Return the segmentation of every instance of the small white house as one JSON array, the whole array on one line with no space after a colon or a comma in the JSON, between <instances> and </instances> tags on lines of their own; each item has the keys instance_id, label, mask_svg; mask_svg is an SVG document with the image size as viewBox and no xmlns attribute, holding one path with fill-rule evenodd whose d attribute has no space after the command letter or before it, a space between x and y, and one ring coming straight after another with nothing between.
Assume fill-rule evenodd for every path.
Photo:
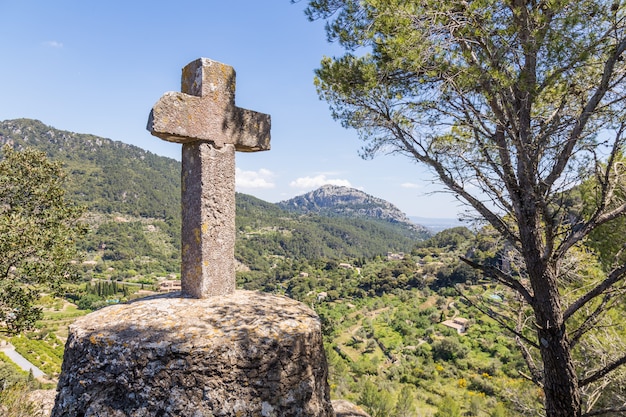
<instances>
[{"instance_id":1,"label":"small white house","mask_svg":"<svg viewBox=\"0 0 626 417\"><path fill-rule=\"evenodd\" d=\"M460 334L462 334L466 332L469 326L469 324L470 320L465 318L459 317L449 320L447 320L441 323L443 325L454 329Z\"/></svg>"}]
</instances>

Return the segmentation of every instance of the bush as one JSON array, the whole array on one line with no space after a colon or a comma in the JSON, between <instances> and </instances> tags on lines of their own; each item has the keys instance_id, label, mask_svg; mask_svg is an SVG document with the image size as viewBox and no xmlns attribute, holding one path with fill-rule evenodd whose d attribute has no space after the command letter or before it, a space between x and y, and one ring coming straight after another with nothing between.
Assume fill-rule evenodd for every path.
<instances>
[{"instance_id":1,"label":"bush","mask_svg":"<svg viewBox=\"0 0 626 417\"><path fill-rule=\"evenodd\" d=\"M79 298L76 303L79 309L84 310L94 310L101 307L104 302L101 298L94 294L86 294Z\"/></svg>"},{"instance_id":2,"label":"bush","mask_svg":"<svg viewBox=\"0 0 626 417\"><path fill-rule=\"evenodd\" d=\"M461 415L460 408L459 404L450 396L448 395L444 397L439 405L438 410L433 417L460 417Z\"/></svg>"},{"instance_id":3,"label":"bush","mask_svg":"<svg viewBox=\"0 0 626 417\"><path fill-rule=\"evenodd\" d=\"M457 359L461 359L465 357L467 353L466 347L462 345L456 337L446 337L442 339L435 341L432 346L433 350L433 360L453 361Z\"/></svg>"}]
</instances>

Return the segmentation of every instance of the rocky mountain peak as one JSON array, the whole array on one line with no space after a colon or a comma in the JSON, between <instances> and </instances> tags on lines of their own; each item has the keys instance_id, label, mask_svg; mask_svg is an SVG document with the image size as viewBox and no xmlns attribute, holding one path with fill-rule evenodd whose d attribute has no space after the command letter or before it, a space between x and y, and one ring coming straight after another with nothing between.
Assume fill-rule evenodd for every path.
<instances>
[{"instance_id":1,"label":"rocky mountain peak","mask_svg":"<svg viewBox=\"0 0 626 417\"><path fill-rule=\"evenodd\" d=\"M353 188L328 184L308 193L277 203L282 209L303 213L311 213L352 217L363 217L376 219L403 225L414 231L421 233L425 231L424 227L415 224L397 207L385 200L370 195L362 191Z\"/></svg>"}]
</instances>

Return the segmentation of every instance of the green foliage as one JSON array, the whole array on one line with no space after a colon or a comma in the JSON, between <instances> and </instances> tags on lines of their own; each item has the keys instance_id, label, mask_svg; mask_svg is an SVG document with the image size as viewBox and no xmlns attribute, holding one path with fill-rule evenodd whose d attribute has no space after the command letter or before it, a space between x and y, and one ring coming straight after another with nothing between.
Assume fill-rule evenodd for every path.
<instances>
[{"instance_id":1,"label":"green foliage","mask_svg":"<svg viewBox=\"0 0 626 417\"><path fill-rule=\"evenodd\" d=\"M153 249L146 236L143 223L138 221L130 222L109 221L99 225L95 233L89 235L83 243L88 251L93 251L104 250L103 259L116 261L123 260L131 260L143 256L153 256L158 257L158 252Z\"/></svg>"},{"instance_id":2,"label":"green foliage","mask_svg":"<svg viewBox=\"0 0 626 417\"><path fill-rule=\"evenodd\" d=\"M461 249L468 246L474 238L475 234L465 227L456 227L444 230L418 244L418 247L426 248L430 247L441 248L445 248L452 251Z\"/></svg>"},{"instance_id":3,"label":"green foliage","mask_svg":"<svg viewBox=\"0 0 626 417\"><path fill-rule=\"evenodd\" d=\"M84 289L76 291L74 295L76 305L81 310L96 310L109 305L127 301L133 298L133 294L140 288L144 287L144 283L127 283L108 280L96 280L95 282L85 283ZM148 284L152 284L152 281L145 279L138 280Z\"/></svg>"},{"instance_id":4,"label":"green foliage","mask_svg":"<svg viewBox=\"0 0 626 417\"><path fill-rule=\"evenodd\" d=\"M450 361L454 361L465 358L466 354L467 354L466 349L460 342L457 337L452 336L450 337L445 337L441 339L434 342L432 346L433 358L435 360Z\"/></svg>"},{"instance_id":5,"label":"green foliage","mask_svg":"<svg viewBox=\"0 0 626 417\"><path fill-rule=\"evenodd\" d=\"M57 338L55 334L50 332L43 338L32 338L20 335L11 338L10 341L14 345L17 352L28 360L50 377L56 377L60 374L63 357L64 343Z\"/></svg>"},{"instance_id":6,"label":"green foliage","mask_svg":"<svg viewBox=\"0 0 626 417\"><path fill-rule=\"evenodd\" d=\"M448 395L444 397L439 405L438 410L433 417L461 417L460 407L458 403L452 397Z\"/></svg>"},{"instance_id":7,"label":"green foliage","mask_svg":"<svg viewBox=\"0 0 626 417\"><path fill-rule=\"evenodd\" d=\"M491 417L505 417L508 415L507 411L505 407L502 403L498 402L493 409L489 415Z\"/></svg>"},{"instance_id":8,"label":"green foliage","mask_svg":"<svg viewBox=\"0 0 626 417\"><path fill-rule=\"evenodd\" d=\"M41 309L35 306L40 293L44 289L56 291L61 283L75 277L75 272L71 262L77 257L76 242L83 234L84 228L79 219L84 210L70 202L65 195L65 175L59 163L49 161L42 152L31 149L18 152L5 145L3 149L4 157L0 162L0 254L0 320L8 332L18 332L31 327L41 316Z\"/></svg>"},{"instance_id":9,"label":"green foliage","mask_svg":"<svg viewBox=\"0 0 626 417\"><path fill-rule=\"evenodd\" d=\"M22 383L27 382L28 373L24 371L12 362L6 354L0 351L0 387L9 386L18 383Z\"/></svg>"},{"instance_id":10,"label":"green foliage","mask_svg":"<svg viewBox=\"0 0 626 417\"><path fill-rule=\"evenodd\" d=\"M95 294L85 294L78 299L76 303L79 309L84 310L96 310L102 307L106 306L106 302L102 298L102 297Z\"/></svg>"},{"instance_id":11,"label":"green foliage","mask_svg":"<svg viewBox=\"0 0 626 417\"><path fill-rule=\"evenodd\" d=\"M508 392L516 392L516 402L536 405L536 398L529 382L520 377L519 371L525 367L517 350L508 351L508 363L504 366L499 352L514 348L515 342L511 337L504 335L496 323L481 312L463 303L456 292L446 297L425 289L395 290L388 294L315 303L314 307L322 319L330 367L329 383L334 397L355 399L360 405L389 403L392 408L388 415L433 415L444 396L448 394L455 399L464 414L485 417L487 412L499 401L511 409L511 415L520 416L525 413L511 404ZM438 325L444 318L452 316L471 318L471 324L466 334L460 335L454 330ZM364 381L368 381L379 391L388 391L392 396L382 400L371 385L366 386ZM484 292L483 286L473 286L467 291ZM368 269L378 262L370 259L364 266Z\"/></svg>"},{"instance_id":12,"label":"green foliage","mask_svg":"<svg viewBox=\"0 0 626 417\"><path fill-rule=\"evenodd\" d=\"M374 156L378 151L396 152L428 166L442 184L468 206L472 215L491 225L492 236L484 242L493 246L468 252L472 267L518 293L519 304L497 305L493 314L504 327L518 333L531 376L545 394L545 413L549 416L598 415L611 412L624 404L626 374L617 369L626 359L618 345L608 343L601 349L597 339L622 339L624 331L615 318L623 312L626 257L623 248L623 222L626 211L624 140L624 74L626 70L626 3L600 0L522 2L486 1L309 0L308 18L326 20L326 35L346 50L342 56L323 58L315 82L320 98L328 102L333 116L345 126L356 129L365 143L364 156ZM447 270L439 269L438 286L479 279L450 264ZM579 253L585 244L599 253L604 272ZM448 234L434 245L458 247L458 241ZM508 348L498 353L504 363L510 359ZM568 192L577 184L581 195L575 198ZM491 309L480 297L471 301ZM600 381L613 385L614 391L606 390Z\"/></svg>"},{"instance_id":13,"label":"green foliage","mask_svg":"<svg viewBox=\"0 0 626 417\"><path fill-rule=\"evenodd\" d=\"M605 270L609 271L617 265L625 264L626 260L626 255L624 251L623 241L626 231L626 218L623 217L598 228L590 235L590 239L587 241L587 245L596 251Z\"/></svg>"},{"instance_id":14,"label":"green foliage","mask_svg":"<svg viewBox=\"0 0 626 417\"><path fill-rule=\"evenodd\" d=\"M623 242L626 231L626 217L620 216L613 220L600 225L591 232L585 241L585 245L593 250L604 270L609 273L615 268L626 263L626 253ZM594 210L598 209L603 181L608 181L601 179L596 176L589 179L566 193L564 206L572 217L590 218ZM620 154L618 158L619 162L610 174L617 177L614 181L617 181L615 193L623 199L625 195L626 180L623 175L626 164L624 160L624 156Z\"/></svg>"},{"instance_id":15,"label":"green foliage","mask_svg":"<svg viewBox=\"0 0 626 417\"><path fill-rule=\"evenodd\" d=\"M414 414L415 403L413 395L413 391L409 385L405 385L401 388L393 413L394 417L412 417Z\"/></svg>"},{"instance_id":16,"label":"green foliage","mask_svg":"<svg viewBox=\"0 0 626 417\"><path fill-rule=\"evenodd\" d=\"M40 405L33 402L29 397L31 390L41 388L41 384L32 377L32 373L25 372L12 362L4 353L0 352L0 414L4 417L31 417L43 416Z\"/></svg>"},{"instance_id":17,"label":"green foliage","mask_svg":"<svg viewBox=\"0 0 626 417\"><path fill-rule=\"evenodd\" d=\"M385 389L381 389L368 379L367 378L363 384L361 394L359 398L359 403L365 407L365 408L372 417L386 417L390 416L393 409L393 400L389 392Z\"/></svg>"}]
</instances>

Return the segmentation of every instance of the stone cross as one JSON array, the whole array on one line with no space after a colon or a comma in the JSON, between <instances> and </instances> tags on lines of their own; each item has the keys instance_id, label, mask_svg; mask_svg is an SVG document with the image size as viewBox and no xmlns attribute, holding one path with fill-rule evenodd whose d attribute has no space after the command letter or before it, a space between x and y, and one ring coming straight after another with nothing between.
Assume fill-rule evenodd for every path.
<instances>
[{"instance_id":1,"label":"stone cross","mask_svg":"<svg viewBox=\"0 0 626 417\"><path fill-rule=\"evenodd\" d=\"M184 295L199 298L232 293L235 289L235 270L234 251L236 230L235 225L235 151L251 152L270 149L270 115L235 107L235 72L232 67L206 58L201 58L188 64L182 71L181 92L166 92L151 110L147 128L153 135L165 140L183 144L182 155L182 260L181 269L182 291Z\"/></svg>"}]
</instances>

